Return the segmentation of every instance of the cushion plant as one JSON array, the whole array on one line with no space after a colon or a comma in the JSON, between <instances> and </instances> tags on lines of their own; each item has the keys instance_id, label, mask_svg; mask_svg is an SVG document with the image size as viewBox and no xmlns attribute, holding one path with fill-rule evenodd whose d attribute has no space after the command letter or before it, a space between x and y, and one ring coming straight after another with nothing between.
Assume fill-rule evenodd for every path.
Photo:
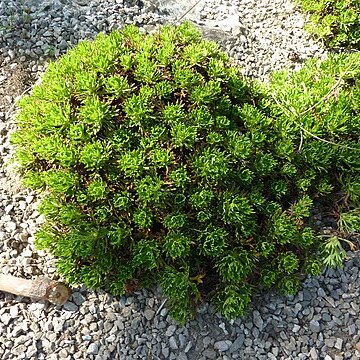
<instances>
[{"instance_id":1,"label":"cushion plant","mask_svg":"<svg viewBox=\"0 0 360 360\"><path fill-rule=\"evenodd\" d=\"M323 40L329 47L348 47L358 49L360 48L360 0L298 0L303 10L310 13L310 20L307 25L307 29L316 36Z\"/></svg>"},{"instance_id":2,"label":"cushion plant","mask_svg":"<svg viewBox=\"0 0 360 360\"><path fill-rule=\"evenodd\" d=\"M275 287L286 293L295 293L304 274L319 274L325 262L334 259L331 246L308 225L314 198L329 197L343 189L349 203L358 200L360 183L359 174L359 68L354 66L345 72L345 58L330 59L336 66L310 64L298 75L278 74L270 86L250 85L215 43L202 39L199 32L187 22L177 27L165 26L158 33L147 35L132 25L107 35L100 34L93 42L84 41L49 66L40 84L21 100L17 130L11 139L16 146L16 157L26 185L47 192L39 208L48 220L36 235L36 245L41 249L49 249L58 259L57 270L69 283L82 283L91 288L103 287L117 295L135 287L159 282L170 301L171 312L180 322L193 312L194 305L203 299L210 299L225 316L233 318L243 314L254 292L263 287ZM336 83L336 90L321 101ZM343 253L340 242L336 255ZM312 109L302 115L304 106Z\"/></svg>"}]
</instances>

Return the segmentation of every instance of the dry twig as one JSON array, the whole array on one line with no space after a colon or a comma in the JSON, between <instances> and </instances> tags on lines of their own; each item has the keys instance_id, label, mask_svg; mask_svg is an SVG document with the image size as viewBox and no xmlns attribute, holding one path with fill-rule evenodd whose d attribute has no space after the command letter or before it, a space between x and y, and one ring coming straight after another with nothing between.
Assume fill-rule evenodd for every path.
<instances>
[{"instance_id":1,"label":"dry twig","mask_svg":"<svg viewBox=\"0 0 360 360\"><path fill-rule=\"evenodd\" d=\"M57 281L51 280L45 277L39 277L33 280L24 279L10 275L0 274L0 291L2 291L21 296L34 298L37 299L46 300L56 305L63 305L67 301L71 294L71 290L66 284Z\"/></svg>"}]
</instances>

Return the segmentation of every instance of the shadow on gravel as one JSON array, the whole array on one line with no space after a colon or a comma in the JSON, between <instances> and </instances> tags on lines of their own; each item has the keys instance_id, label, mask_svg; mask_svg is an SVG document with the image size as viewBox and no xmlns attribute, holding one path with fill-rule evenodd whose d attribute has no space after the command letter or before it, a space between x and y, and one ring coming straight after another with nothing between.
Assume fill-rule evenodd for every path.
<instances>
[{"instance_id":1,"label":"shadow on gravel","mask_svg":"<svg viewBox=\"0 0 360 360\"><path fill-rule=\"evenodd\" d=\"M227 43L232 43L247 47L247 39L250 35L249 31L244 27L236 13L236 7L230 4L228 8L229 14L220 14L220 20L202 19L198 11L204 11L202 2L182 0L169 2L159 2L155 0L108 0L103 2L79 0L58 0L41 2L37 0L11 0L4 2L0 2L0 54L9 60L20 57L22 61L47 57L53 58L58 56L84 39L91 39L100 32L107 33L126 24L134 24L142 27L147 30L151 30L164 23L173 23L180 19L182 21L189 19L197 24L205 37L216 41L225 48ZM194 4L198 5L193 9ZM234 51L232 55L237 55Z\"/></svg>"},{"instance_id":2,"label":"shadow on gravel","mask_svg":"<svg viewBox=\"0 0 360 360\"><path fill-rule=\"evenodd\" d=\"M57 56L83 39L91 39L98 33L102 31L107 32L126 23L140 23L142 2L138 0L118 1L109 2L105 7L101 1L65 0L44 1L32 0L10 0L0 2L0 54L11 59L11 60L18 56L33 59L46 56Z\"/></svg>"}]
</instances>

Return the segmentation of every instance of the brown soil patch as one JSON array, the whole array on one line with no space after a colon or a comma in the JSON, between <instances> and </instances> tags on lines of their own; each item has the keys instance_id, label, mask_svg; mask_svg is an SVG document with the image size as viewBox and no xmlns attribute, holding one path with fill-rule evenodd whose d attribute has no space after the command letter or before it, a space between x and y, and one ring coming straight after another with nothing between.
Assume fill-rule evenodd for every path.
<instances>
[{"instance_id":1,"label":"brown soil patch","mask_svg":"<svg viewBox=\"0 0 360 360\"><path fill-rule=\"evenodd\" d=\"M8 141L9 131L14 127L14 115L16 110L15 103L17 97L23 94L29 87L33 81L30 71L21 63L14 61L10 63L6 63L0 54L0 134L2 137L0 144ZM2 171L0 174L0 189L9 194L14 194L18 192L22 189L21 182L19 176L13 169L14 165L8 165L8 156L1 152L0 164Z\"/></svg>"},{"instance_id":2,"label":"brown soil patch","mask_svg":"<svg viewBox=\"0 0 360 360\"><path fill-rule=\"evenodd\" d=\"M20 63L12 62L14 63L4 64L4 59L0 55L0 63L5 65L0 66L0 111L7 112L17 96L21 95L24 90L31 84L31 78L29 70Z\"/></svg>"}]
</instances>

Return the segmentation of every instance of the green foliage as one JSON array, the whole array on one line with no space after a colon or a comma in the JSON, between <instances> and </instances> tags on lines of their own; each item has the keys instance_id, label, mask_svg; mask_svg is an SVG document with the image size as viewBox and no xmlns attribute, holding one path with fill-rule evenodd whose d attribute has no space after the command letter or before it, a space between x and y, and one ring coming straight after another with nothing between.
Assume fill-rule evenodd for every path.
<instances>
[{"instance_id":1,"label":"green foliage","mask_svg":"<svg viewBox=\"0 0 360 360\"><path fill-rule=\"evenodd\" d=\"M340 213L338 224L340 230L346 233L356 232L360 232L360 210L359 208L348 211Z\"/></svg>"},{"instance_id":2,"label":"green foliage","mask_svg":"<svg viewBox=\"0 0 360 360\"><path fill-rule=\"evenodd\" d=\"M307 29L316 36L325 41L325 43L331 47L347 46L358 49L360 45L360 4L358 0L322 0L318 1L312 0L299 0L303 10L311 14L309 24L307 24Z\"/></svg>"},{"instance_id":3,"label":"green foliage","mask_svg":"<svg viewBox=\"0 0 360 360\"><path fill-rule=\"evenodd\" d=\"M220 276L221 276L225 283L238 283L251 273L254 267L254 257L252 254L241 249L236 249L231 253L226 255L219 260L217 267Z\"/></svg>"},{"instance_id":4,"label":"green foliage","mask_svg":"<svg viewBox=\"0 0 360 360\"><path fill-rule=\"evenodd\" d=\"M97 200L104 199L106 196L108 191L107 186L107 185L101 178L97 177L97 178L90 182L88 186L87 187L87 193L88 199L93 200Z\"/></svg>"},{"instance_id":5,"label":"green foliage","mask_svg":"<svg viewBox=\"0 0 360 360\"><path fill-rule=\"evenodd\" d=\"M251 299L251 290L249 286L240 286L232 284L218 291L218 293L214 300L219 310L228 318L237 318L244 315L250 303Z\"/></svg>"},{"instance_id":6,"label":"green foliage","mask_svg":"<svg viewBox=\"0 0 360 360\"><path fill-rule=\"evenodd\" d=\"M227 157L225 153L217 149L213 150L209 148L205 148L201 153L201 155L195 157L193 163L195 172L199 177L209 181L217 181L225 178L230 169L227 162Z\"/></svg>"},{"instance_id":7,"label":"green foliage","mask_svg":"<svg viewBox=\"0 0 360 360\"><path fill-rule=\"evenodd\" d=\"M300 287L300 280L298 276L294 275L292 276L285 276L279 281L278 286L280 292L286 295L293 295L295 294L299 291Z\"/></svg>"},{"instance_id":8,"label":"green foliage","mask_svg":"<svg viewBox=\"0 0 360 360\"><path fill-rule=\"evenodd\" d=\"M261 285L265 288L270 288L276 284L279 280L279 273L276 269L272 269L268 267L264 267L261 271L260 276L260 281Z\"/></svg>"},{"instance_id":9,"label":"green foliage","mask_svg":"<svg viewBox=\"0 0 360 360\"><path fill-rule=\"evenodd\" d=\"M170 172L169 177L170 179L177 188L181 188L185 186L187 183L189 179L188 174L186 171L186 169L180 167Z\"/></svg>"},{"instance_id":10,"label":"green foliage","mask_svg":"<svg viewBox=\"0 0 360 360\"><path fill-rule=\"evenodd\" d=\"M294 253L290 252L285 252L287 253L283 253L279 256L278 263L278 267L279 271L282 271L288 274L295 273L299 266L299 260L297 256Z\"/></svg>"},{"instance_id":11,"label":"green foliage","mask_svg":"<svg viewBox=\"0 0 360 360\"><path fill-rule=\"evenodd\" d=\"M131 199L131 195L130 193L126 191L121 191L123 192L119 192L114 195L113 204L114 208L121 210L127 210L130 206L132 202Z\"/></svg>"},{"instance_id":12,"label":"green foliage","mask_svg":"<svg viewBox=\"0 0 360 360\"><path fill-rule=\"evenodd\" d=\"M184 269L178 270L168 265L164 270L160 281L165 295L170 298L170 314L179 321L183 323L194 310L192 302L199 298L199 292L195 284L190 277L188 266Z\"/></svg>"},{"instance_id":13,"label":"green foliage","mask_svg":"<svg viewBox=\"0 0 360 360\"><path fill-rule=\"evenodd\" d=\"M186 215L184 214L170 214L166 216L163 221L164 227L171 230L174 230L182 228L186 223Z\"/></svg>"},{"instance_id":14,"label":"green foliage","mask_svg":"<svg viewBox=\"0 0 360 360\"><path fill-rule=\"evenodd\" d=\"M339 238L335 236L334 236L327 238L323 245L323 251L324 263L326 266L335 267L341 267L343 262L343 260L346 256L346 252L343 248L342 246Z\"/></svg>"},{"instance_id":15,"label":"green foliage","mask_svg":"<svg viewBox=\"0 0 360 360\"><path fill-rule=\"evenodd\" d=\"M152 239L142 239L136 243L133 250L134 256L132 261L135 267L144 268L151 270L158 266L158 261L160 253L158 247L157 243Z\"/></svg>"},{"instance_id":16,"label":"green foliage","mask_svg":"<svg viewBox=\"0 0 360 360\"><path fill-rule=\"evenodd\" d=\"M170 232L166 235L164 245L164 249L167 255L174 259L179 259L188 255L190 251L191 239L190 237L184 234L177 232Z\"/></svg>"},{"instance_id":17,"label":"green foliage","mask_svg":"<svg viewBox=\"0 0 360 360\"><path fill-rule=\"evenodd\" d=\"M83 166L88 169L93 170L100 168L106 161L108 159L108 155L102 144L100 142L96 142L94 143L90 143L85 145L82 149L80 153L80 162L85 165Z\"/></svg>"},{"instance_id":18,"label":"green foliage","mask_svg":"<svg viewBox=\"0 0 360 360\"><path fill-rule=\"evenodd\" d=\"M300 274L318 275L324 265L340 265L344 252L339 240L323 238L311 226L310 216L315 200L331 202L335 194L341 194L349 209L357 209L360 196L360 106L360 54L332 56L323 63L310 61L297 73L277 72L269 84L248 83L214 42L202 40L198 31L187 22L177 27L166 26L153 35L146 35L131 25L107 35L100 35L92 42L82 42L48 67L42 82L20 101L17 130L12 137L24 183L47 193L39 209L48 220L36 236L37 247L51 251L58 259L58 270L68 282L107 288L115 294L123 294L130 283L160 282L169 301L172 315L184 322L202 299L211 300L226 317L236 317L244 314L253 294L262 287L274 287L285 293L294 293L300 286ZM344 231L358 230L358 213L352 210L340 216L339 225Z\"/></svg>"},{"instance_id":19,"label":"green foliage","mask_svg":"<svg viewBox=\"0 0 360 360\"><path fill-rule=\"evenodd\" d=\"M323 265L321 259L309 258L305 261L304 267L306 272L310 275L314 276L318 276L321 274Z\"/></svg>"},{"instance_id":20,"label":"green foliage","mask_svg":"<svg viewBox=\"0 0 360 360\"><path fill-rule=\"evenodd\" d=\"M206 228L201 236L202 249L202 253L209 256L218 256L225 251L226 247L226 241L229 234L223 229L209 224Z\"/></svg>"},{"instance_id":21,"label":"green foliage","mask_svg":"<svg viewBox=\"0 0 360 360\"><path fill-rule=\"evenodd\" d=\"M141 208L134 211L133 218L134 223L141 229L150 229L153 221L153 217L152 212L148 209L147 208L143 209Z\"/></svg>"}]
</instances>

